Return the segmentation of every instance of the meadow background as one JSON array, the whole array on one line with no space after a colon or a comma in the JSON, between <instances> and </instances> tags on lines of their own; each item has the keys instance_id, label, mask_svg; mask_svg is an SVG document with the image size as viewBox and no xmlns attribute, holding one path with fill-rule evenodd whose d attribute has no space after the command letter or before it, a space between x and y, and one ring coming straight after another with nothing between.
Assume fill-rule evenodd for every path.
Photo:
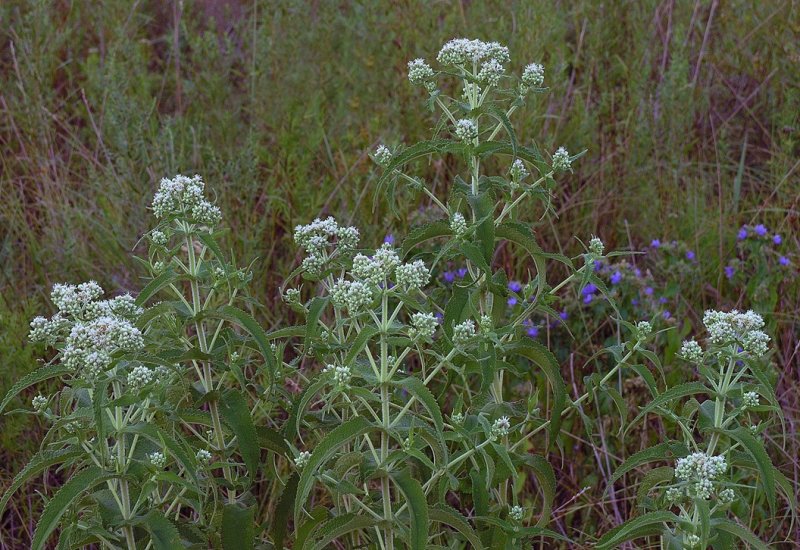
<instances>
[{"instance_id":1,"label":"meadow background","mask_svg":"<svg viewBox=\"0 0 800 550\"><path fill-rule=\"evenodd\" d=\"M202 173L231 227L225 242L243 265L255 258L253 288L262 305L259 318L267 328L287 320L276 288L299 260L291 235L294 226L325 214L359 226L368 246L376 246L386 234L403 235L414 219L392 219L383 201L372 207L377 171L366 154L379 143L411 143L428 137L435 120L425 112L423 95L406 82L406 62L417 57L432 59L442 43L456 35L501 41L511 48L514 73L530 61L544 62L550 93L531 102L517 119L520 141L535 137L545 150L589 150L555 192L556 223L539 229L543 248L574 254L581 249L573 236L599 235L610 249L642 250L654 239L682 241L696 253L696 269L679 281L676 329L687 329L707 307L749 307L751 292L727 283L723 268L736 252L736 233L741 225L761 223L783 236L783 251L797 266L800 225L800 12L795 2L761 1L496 2L460 1L127 1L94 2L3 0L0 13L0 391L38 364L26 341L29 319L48 310L47 293L54 282L94 279L106 288L135 292L141 285L131 251L144 251L140 239L149 224L148 204L162 176ZM778 392L792 435L776 463L798 487L799 284L795 276L771 280L770 325L775 343ZM0 427L0 491L37 447L45 430L34 416L3 416ZM42 504L32 485L0 519L0 548L24 548ZM450 185L456 162L425 165L422 177L442 191ZM561 467L564 501L585 484L580 472ZM569 357L589 357L591 347L576 339ZM504 257L510 271L522 273L526 267Z\"/></svg>"}]
</instances>

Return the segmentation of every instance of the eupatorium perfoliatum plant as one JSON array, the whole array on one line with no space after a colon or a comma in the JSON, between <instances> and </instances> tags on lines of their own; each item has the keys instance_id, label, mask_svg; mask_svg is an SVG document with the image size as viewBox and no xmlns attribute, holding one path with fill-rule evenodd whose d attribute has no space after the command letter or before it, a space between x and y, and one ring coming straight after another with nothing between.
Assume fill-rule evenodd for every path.
<instances>
[{"instance_id":1,"label":"eupatorium perfoliatum plant","mask_svg":"<svg viewBox=\"0 0 800 550\"><path fill-rule=\"evenodd\" d=\"M45 548L51 534L59 528L59 549L96 544L109 548L182 548L193 545L219 545L221 531L228 547L253 538L251 486L260 466L260 441L284 454L282 438L270 435L270 394L276 361L266 334L243 308L250 303L245 289L250 276L247 269L237 268L222 252L214 235L222 213L204 197L204 185L199 176L163 179L151 206L159 224L147 234L150 255L143 262L151 279L135 298L126 293L109 298L96 282L54 285L50 296L56 311L50 318L38 317L31 324L30 339L53 349L52 359L11 388L0 406L1 411L15 394L32 385L57 376L63 384L55 394L33 398L33 410L51 425L40 450L14 480L0 503L2 510L13 492L31 477L57 465L70 476L46 504L33 537L33 548ZM158 295L163 300L149 304Z\"/></svg>"},{"instance_id":2,"label":"eupatorium perfoliatum plant","mask_svg":"<svg viewBox=\"0 0 800 550\"><path fill-rule=\"evenodd\" d=\"M544 68L534 62L518 77L505 73L510 51L498 43L459 39L446 43L438 55L438 72L421 59L409 62L409 81L426 89L430 107L440 115L433 140L394 150L380 145L372 156L384 170L376 193L394 199L398 184L424 194L437 212L432 222L413 229L398 248L390 241L375 248L363 248L357 228L340 226L332 217L295 228L295 240L306 256L283 290L285 301L306 318L305 333L295 348L310 366L307 386L296 401L285 432L295 446L296 488L292 506L298 544L314 542L319 549L337 539L349 548L521 548L533 537L566 540L547 528L556 487L555 473L544 455L557 438L562 418L592 396L590 392L570 403L556 357L530 335L540 317L560 318L552 306L562 289L594 284L605 293L605 286L594 274L594 263L605 256L601 240L592 238L577 270L570 258L543 251L520 210L547 215L555 175L569 171L574 158L561 147L547 160L535 145L521 145L508 118L534 94L543 93ZM440 198L424 180L407 174L413 160L451 154L462 160L463 174L455 176L449 196ZM528 282L510 284L504 270L495 264L498 247L512 247L529 259L523 264L533 272ZM598 377L597 387L605 385L640 348L650 330L648 323L631 326L631 339L613 370ZM554 286L545 278L550 261L560 264L566 276ZM522 493L522 483L529 475L537 480L540 497ZM455 85L453 98L440 89L439 80ZM498 174L486 174L483 166L501 166ZM437 283L450 272L448 284Z\"/></svg>"},{"instance_id":3,"label":"eupatorium perfoliatum plant","mask_svg":"<svg viewBox=\"0 0 800 550\"><path fill-rule=\"evenodd\" d=\"M668 464L648 470L637 489L637 501L643 512L608 533L599 541L598 548L614 548L626 541L650 534L661 534L661 548L725 549L730 548L769 548L751 531L754 516L775 517L777 493L784 492L791 511L795 515L796 498L790 482L774 466L765 448L763 436L768 426L777 419L784 421L765 363L769 342L761 316L751 311L733 312L707 311L703 319L708 335L704 346L694 340L685 341L678 355L696 369L699 379L674 386L655 394L630 425L634 425L651 415L659 416L671 427L675 437L633 455L620 466L612 477L613 482L639 466L673 457Z\"/></svg>"}]
</instances>

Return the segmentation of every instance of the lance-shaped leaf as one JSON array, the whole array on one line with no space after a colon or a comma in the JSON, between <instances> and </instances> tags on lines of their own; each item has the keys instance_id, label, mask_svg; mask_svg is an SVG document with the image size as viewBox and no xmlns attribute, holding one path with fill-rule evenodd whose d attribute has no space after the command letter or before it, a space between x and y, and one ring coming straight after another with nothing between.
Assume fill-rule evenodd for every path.
<instances>
[{"instance_id":1,"label":"lance-shaped leaf","mask_svg":"<svg viewBox=\"0 0 800 550\"><path fill-rule=\"evenodd\" d=\"M240 453L249 473L250 481L255 481L260 455L260 448L258 434L253 422L247 402L242 394L235 390L230 390L224 394L220 402L222 416L237 438Z\"/></svg>"},{"instance_id":2,"label":"lance-shaped leaf","mask_svg":"<svg viewBox=\"0 0 800 550\"><path fill-rule=\"evenodd\" d=\"M672 524L677 523L681 520L674 513L666 511L655 511L636 517L616 527L607 533L597 542L596 547L598 550L602 550L614 548L625 542L640 537L661 532L665 524Z\"/></svg>"},{"instance_id":3,"label":"lance-shaped leaf","mask_svg":"<svg viewBox=\"0 0 800 550\"><path fill-rule=\"evenodd\" d=\"M567 396L566 385L563 379L558 362L553 354L541 344L529 339L524 339L519 346L514 348L515 352L529 359L539 367L545 375L550 383L554 397L551 412L549 431L550 435L550 444L552 444L559 432L562 420L562 413L566 405Z\"/></svg>"},{"instance_id":4,"label":"lance-shaped leaf","mask_svg":"<svg viewBox=\"0 0 800 550\"><path fill-rule=\"evenodd\" d=\"M251 550L254 546L254 519L255 507L246 507L236 503L225 505L223 511L221 531L222 544L223 550Z\"/></svg>"},{"instance_id":5,"label":"lance-shaped leaf","mask_svg":"<svg viewBox=\"0 0 800 550\"><path fill-rule=\"evenodd\" d=\"M50 364L42 367L27 374L10 388L0 404L0 414L12 399L23 390L33 385L43 381L69 373L72 370L61 364Z\"/></svg>"},{"instance_id":6,"label":"lance-shaped leaf","mask_svg":"<svg viewBox=\"0 0 800 550\"><path fill-rule=\"evenodd\" d=\"M423 550L427 547L428 529L428 505L421 484L416 479L412 478L408 469L392 474L392 478L403 494L406 500L410 514L410 525L409 548L416 550Z\"/></svg>"},{"instance_id":7,"label":"lance-shaped leaf","mask_svg":"<svg viewBox=\"0 0 800 550\"><path fill-rule=\"evenodd\" d=\"M34 476L48 468L55 465L64 463L83 454L83 451L70 448L59 450L58 451L44 450L39 451L14 478L6 491L0 500L0 517L13 493L17 491L25 482Z\"/></svg>"}]
</instances>

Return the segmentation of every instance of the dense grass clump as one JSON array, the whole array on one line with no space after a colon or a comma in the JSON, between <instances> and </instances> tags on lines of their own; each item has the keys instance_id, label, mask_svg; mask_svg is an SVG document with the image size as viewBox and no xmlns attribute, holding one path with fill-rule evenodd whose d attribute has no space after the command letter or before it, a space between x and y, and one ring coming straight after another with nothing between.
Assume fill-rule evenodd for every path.
<instances>
[{"instance_id":1,"label":"dense grass clump","mask_svg":"<svg viewBox=\"0 0 800 550\"><path fill-rule=\"evenodd\" d=\"M259 349L229 315L224 349L200 349L264 376L254 357L266 364L285 351L285 365L240 389L249 404L259 403L255 424L281 434L270 444L271 475L252 475L253 449L239 449L237 433L216 431L203 444L219 459L242 462L219 469L223 493L205 484L185 512L216 526L205 501L245 499L260 521L271 522L282 490L303 462L300 442L322 440L330 428L328 414L349 416L335 390L322 408L287 432L295 400L356 328L345 328L337 308L308 311L337 281L314 272L288 294L285 279L304 259L294 243L296 225L333 215L343 227L357 226L371 255L385 241L430 263L428 293L443 305L470 281L488 285L471 299L477 334L509 327L524 348L549 349L571 400L562 422L547 377L495 374L490 402L478 401L465 379L458 395L435 385L430 388L446 414L465 414L460 442L509 438L490 423L511 417L513 451L534 431L536 457L552 465L552 495L542 489L550 472L539 461L507 485L486 483L498 503L477 514L471 488L452 489L446 504L464 514L483 515L515 545L513 529L552 510L551 533L581 544L616 542L614 528L633 517L655 517L685 543L736 535L719 514L744 517L757 538L790 548L800 535L790 504L774 496L797 491L800 367L797 348L800 307L798 205L800 194L797 9L792 3L599 3L413 2L400 5L339 2L58 3L10 1L0 4L0 187L0 330L0 393L61 351L28 344L29 320L59 309L47 300L54 283L93 280L116 293L138 293L195 243L221 275L186 264L188 279L203 276L210 296L223 278L237 305L281 342L277 350ZM528 88L545 87L510 119L475 100L452 122L440 108L437 97L459 98L464 84L454 79L433 89L427 65L409 61L432 53L453 36L499 40L514 52L504 67L509 75L528 75ZM465 193L477 157L483 173L510 181L511 202L495 204L500 222L524 223L548 258L522 255L519 242L499 240L483 258L498 278L489 285L466 244L462 256L405 248L403 238L446 219L452 237L468 243L476 231L478 183ZM770 491L733 467L759 472L764 456L737 456L727 461L729 477L709 476L713 495L748 483L763 490L710 510L686 500L692 475L666 475L683 453L686 431L729 430L730 434L697 438L703 452L739 454L757 438L776 471ZM208 198L224 215L224 229L212 232L225 261L215 257L191 218L167 236L173 250L153 239L152 199L163 178L177 173L204 174ZM705 310L756 311L771 342L768 355L734 382L738 346L728 339L687 358L684 340L702 337ZM0 477L2 491L46 437L45 404L40 399L38 414L4 416L0 456L10 467ZM28 546L43 508L32 484L11 499L0 520L0 547ZM411 165L392 163L416 141L444 138L478 146L490 136L468 127L473 115L491 117L515 149L492 156L447 145L431 147ZM221 320L177 333L163 325L144 344L160 350L223 324ZM324 505L355 506L352 494L320 478L311 495ZM231 389L233 374L213 375L197 363L198 377L183 395L196 399L204 384ZM667 407L637 418L653 396L685 383L705 384L664 402ZM542 177L536 207L518 208L514 192ZM413 487L419 470L397 481L377 475L375 489ZM298 343L290 327L319 322L330 326ZM626 459L660 444L668 464ZM381 395L381 384L355 371L355 382L336 380ZM486 360L483 347L473 342L458 369ZM60 486L74 471L50 469L44 486ZM130 365L121 366L110 399L124 390ZM32 389L7 404L31 412ZM445 358L451 349L425 347L413 353ZM376 363L379 379L393 370L389 356ZM411 527L406 509L381 511ZM37 388L45 397L63 385L51 379ZM255 384L279 393L255 402ZM544 64L546 83L539 83L530 61ZM598 235L613 254L591 246L588 235ZM537 426L537 421L562 423L559 434ZM92 385L80 376L71 389L77 395ZM642 336L634 323L647 320L653 332ZM348 273L355 259L346 256L336 268ZM200 404L219 420L212 397ZM495 536L473 522L485 544ZM375 536L386 545L393 535L381 528ZM480 326L481 314L490 314L496 327ZM693 531L707 512L717 520ZM529 301L554 289L555 300ZM575 161L562 147L587 153ZM410 68L415 87L401 84ZM659 516L672 502L675 518ZM171 398L154 398L166 411ZM378 318L378 333L390 325Z\"/></svg>"}]
</instances>

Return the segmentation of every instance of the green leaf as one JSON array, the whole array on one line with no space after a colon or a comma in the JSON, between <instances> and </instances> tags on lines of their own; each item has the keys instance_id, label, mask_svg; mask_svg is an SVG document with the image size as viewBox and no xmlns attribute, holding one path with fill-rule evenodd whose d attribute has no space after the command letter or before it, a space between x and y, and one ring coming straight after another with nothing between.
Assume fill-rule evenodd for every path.
<instances>
[{"instance_id":1,"label":"green leaf","mask_svg":"<svg viewBox=\"0 0 800 550\"><path fill-rule=\"evenodd\" d=\"M444 422L440 407L435 397L422 381L412 375L395 384L406 390L418 400L428 410L437 431L440 435L444 429Z\"/></svg>"},{"instance_id":2,"label":"green leaf","mask_svg":"<svg viewBox=\"0 0 800 550\"><path fill-rule=\"evenodd\" d=\"M346 356L344 360L344 365L351 365L360 352L365 348L370 339L374 337L379 331L378 327L371 325L361 329L357 336L352 343L348 344L349 348Z\"/></svg>"},{"instance_id":3,"label":"green leaf","mask_svg":"<svg viewBox=\"0 0 800 550\"><path fill-rule=\"evenodd\" d=\"M641 504L644 499L653 488L659 484L671 481L674 476L674 469L669 466L661 466L653 469L647 472L640 483L638 488L636 497L637 503Z\"/></svg>"},{"instance_id":4,"label":"green leaf","mask_svg":"<svg viewBox=\"0 0 800 550\"><path fill-rule=\"evenodd\" d=\"M289 479L281 494L274 512L270 529L270 537L276 549L281 549L285 546L283 543L286 536L290 515L294 504L299 476L295 472Z\"/></svg>"},{"instance_id":5,"label":"green leaf","mask_svg":"<svg viewBox=\"0 0 800 550\"><path fill-rule=\"evenodd\" d=\"M406 500L410 514L410 543L409 547L416 550L423 550L427 547L428 531L428 505L421 484L411 476L407 468L392 475L393 480L400 489Z\"/></svg>"},{"instance_id":6,"label":"green leaf","mask_svg":"<svg viewBox=\"0 0 800 550\"><path fill-rule=\"evenodd\" d=\"M197 467L195 455L188 451L185 444L180 443L164 430L154 423L148 423L143 422L130 425L122 429L122 433L130 433L142 435L158 445L165 447L177 460L184 468L190 477L196 482L196 471Z\"/></svg>"},{"instance_id":7,"label":"green leaf","mask_svg":"<svg viewBox=\"0 0 800 550\"><path fill-rule=\"evenodd\" d=\"M402 242L402 254L404 258L414 247L424 242L438 237L449 236L452 234L449 223L443 220L440 220L413 228Z\"/></svg>"},{"instance_id":8,"label":"green leaf","mask_svg":"<svg viewBox=\"0 0 800 550\"><path fill-rule=\"evenodd\" d=\"M337 449L349 441L369 431L372 427L371 423L364 417L355 417L330 431L314 448L311 456L302 471L298 484L297 495L294 506L294 519L295 525L299 525L302 508L312 488L315 472L318 467L330 458Z\"/></svg>"},{"instance_id":9,"label":"green leaf","mask_svg":"<svg viewBox=\"0 0 800 550\"><path fill-rule=\"evenodd\" d=\"M9 389L0 405L0 414L12 399L23 390L33 385L46 380L69 373L72 370L61 364L50 364L42 367L27 374Z\"/></svg>"},{"instance_id":10,"label":"green leaf","mask_svg":"<svg viewBox=\"0 0 800 550\"><path fill-rule=\"evenodd\" d=\"M760 540L749 530L741 526L726 519L720 519L713 522L712 527L731 534L735 536L752 547L759 550L770 550L770 547Z\"/></svg>"},{"instance_id":11,"label":"green leaf","mask_svg":"<svg viewBox=\"0 0 800 550\"><path fill-rule=\"evenodd\" d=\"M651 401L648 405L644 407L628 427L629 428L636 424L642 417L660 407L674 400L691 395L702 394L711 394L713 391L701 382L689 382L670 388Z\"/></svg>"},{"instance_id":12,"label":"green leaf","mask_svg":"<svg viewBox=\"0 0 800 550\"><path fill-rule=\"evenodd\" d=\"M239 450L249 474L251 482L255 481L260 455L260 449L257 431L254 425L246 399L239 391L230 390L223 395L220 403L222 416L237 438Z\"/></svg>"},{"instance_id":13,"label":"green leaf","mask_svg":"<svg viewBox=\"0 0 800 550\"><path fill-rule=\"evenodd\" d=\"M167 268L165 271L150 281L141 291L138 295L135 300L136 305L140 306L144 306L149 299L162 289L168 286L180 277L171 269Z\"/></svg>"},{"instance_id":14,"label":"green leaf","mask_svg":"<svg viewBox=\"0 0 800 550\"><path fill-rule=\"evenodd\" d=\"M609 481L609 486L628 472L639 466L653 461L666 460L676 457L686 456L689 453L684 444L674 441L668 441L656 445L638 452L626 459L614 472Z\"/></svg>"},{"instance_id":15,"label":"green leaf","mask_svg":"<svg viewBox=\"0 0 800 550\"><path fill-rule=\"evenodd\" d=\"M621 525L616 527L601 537L595 547L599 550L610 549L632 539L650 534L661 532L664 523L677 523L680 519L674 513L666 511L654 511L631 519Z\"/></svg>"},{"instance_id":16,"label":"green leaf","mask_svg":"<svg viewBox=\"0 0 800 550\"><path fill-rule=\"evenodd\" d=\"M71 459L83 455L82 451L69 448L56 451L42 450L32 457L25 467L16 475L0 500L0 517L12 495L28 480L39 473L52 466L63 463Z\"/></svg>"},{"instance_id":17,"label":"green leaf","mask_svg":"<svg viewBox=\"0 0 800 550\"><path fill-rule=\"evenodd\" d=\"M540 518L536 525L541 527L547 524L551 518L551 512L553 503L555 499L557 485L554 471L550 463L544 457L537 455L527 455L526 462L534 472L543 496L543 503L541 509Z\"/></svg>"},{"instance_id":18,"label":"green leaf","mask_svg":"<svg viewBox=\"0 0 800 550\"><path fill-rule=\"evenodd\" d=\"M324 309L329 302L329 298L316 297L311 300L306 319L306 330L304 344L304 348L306 351L311 349L314 337L318 334L319 328L319 321Z\"/></svg>"},{"instance_id":19,"label":"green leaf","mask_svg":"<svg viewBox=\"0 0 800 550\"><path fill-rule=\"evenodd\" d=\"M331 543L338 538L354 531L368 530L378 524L380 520L364 515L358 515L351 513L340 516L334 517L316 528L311 537L304 542L302 549L312 548L311 544L315 539L319 538L313 546L313 550L323 550L331 547Z\"/></svg>"},{"instance_id":20,"label":"green leaf","mask_svg":"<svg viewBox=\"0 0 800 550\"><path fill-rule=\"evenodd\" d=\"M741 426L737 428L720 432L728 435L741 444L756 463L759 473L759 481L763 487L772 513L774 516L776 504L775 468L770 459L761 440L754 437L746 427Z\"/></svg>"},{"instance_id":21,"label":"green leaf","mask_svg":"<svg viewBox=\"0 0 800 550\"><path fill-rule=\"evenodd\" d=\"M551 446L559 433L562 420L562 413L566 405L567 396L566 385L561 374L560 367L554 355L543 345L533 340L525 338L513 351L527 358L536 364L544 373L550 383L554 397L551 411L549 431Z\"/></svg>"},{"instance_id":22,"label":"green leaf","mask_svg":"<svg viewBox=\"0 0 800 550\"><path fill-rule=\"evenodd\" d=\"M290 436L300 435L300 427L305 410L309 403L320 390L326 386L329 382L324 376L320 376L312 384L305 389L297 400L296 405L293 409L290 419L285 428Z\"/></svg>"},{"instance_id":23,"label":"green leaf","mask_svg":"<svg viewBox=\"0 0 800 550\"><path fill-rule=\"evenodd\" d=\"M269 376L272 380L275 376L277 365L276 359L269 343L269 338L258 322L251 316L247 313L233 306L226 305L221 307L217 310L209 313L209 317L216 317L228 320L238 325L247 331L256 342L267 364Z\"/></svg>"},{"instance_id":24,"label":"green leaf","mask_svg":"<svg viewBox=\"0 0 800 550\"><path fill-rule=\"evenodd\" d=\"M466 288L458 285L453 285L452 294L444 309L443 330L447 336L452 338L453 330L454 325L460 323L464 318L464 312L468 305L469 293Z\"/></svg>"},{"instance_id":25,"label":"green leaf","mask_svg":"<svg viewBox=\"0 0 800 550\"><path fill-rule=\"evenodd\" d=\"M473 550L483 550L483 545L473 529L463 515L455 509L442 503L429 508L429 517L431 521L441 523L450 526L462 534L467 540Z\"/></svg>"},{"instance_id":26,"label":"green leaf","mask_svg":"<svg viewBox=\"0 0 800 550\"><path fill-rule=\"evenodd\" d=\"M150 535L154 550L182 550L184 547L181 542L180 535L175 525L158 510L151 510L145 518L144 523Z\"/></svg>"},{"instance_id":27,"label":"green leaf","mask_svg":"<svg viewBox=\"0 0 800 550\"><path fill-rule=\"evenodd\" d=\"M86 491L99 484L111 479L113 476L105 473L100 467L90 467L77 473L65 483L47 504L38 520L31 544L31 550L43 550L49 537L57 527L61 518L74 501Z\"/></svg>"},{"instance_id":28,"label":"green leaf","mask_svg":"<svg viewBox=\"0 0 800 550\"><path fill-rule=\"evenodd\" d=\"M224 550L252 550L254 546L254 517L255 507L245 507L239 504L233 503L224 506L223 513L221 530L222 546Z\"/></svg>"}]
</instances>

